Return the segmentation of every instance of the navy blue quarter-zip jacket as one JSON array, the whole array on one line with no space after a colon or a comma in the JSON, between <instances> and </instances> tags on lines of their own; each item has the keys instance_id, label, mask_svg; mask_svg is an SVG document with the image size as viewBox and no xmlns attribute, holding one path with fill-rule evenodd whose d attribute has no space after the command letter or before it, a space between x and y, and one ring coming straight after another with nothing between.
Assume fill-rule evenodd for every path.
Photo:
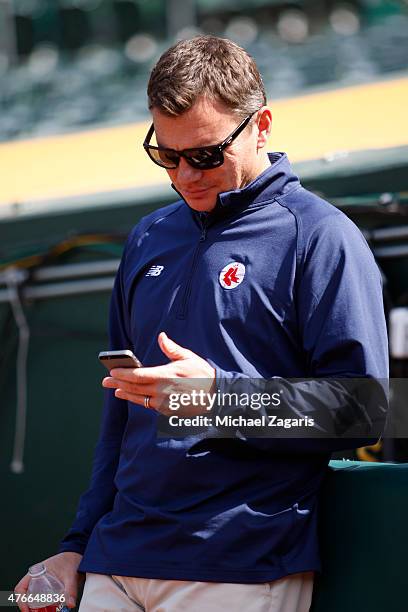
<instances>
[{"instance_id":1,"label":"navy blue quarter-zip jacket","mask_svg":"<svg viewBox=\"0 0 408 612\"><path fill-rule=\"evenodd\" d=\"M220 194L215 210L208 215L193 211L182 200L148 215L132 230L126 245L112 295L110 315L110 343L112 349L131 348L146 367L168 363L156 342L159 331L214 364L218 380L320 377L388 377L388 348L382 301L381 276L368 246L357 227L336 208L303 188L291 169L285 153L270 154L271 166L245 188ZM157 435L157 413L114 397L112 391L107 391L89 489L82 495L75 520L59 550L84 553L79 571L152 578L246 583L270 581L292 573L319 569L317 538L317 499L332 448L326 439L322 447L303 447L303 439L280 445L273 439L224 438L195 436L165 439Z\"/></svg>"}]
</instances>

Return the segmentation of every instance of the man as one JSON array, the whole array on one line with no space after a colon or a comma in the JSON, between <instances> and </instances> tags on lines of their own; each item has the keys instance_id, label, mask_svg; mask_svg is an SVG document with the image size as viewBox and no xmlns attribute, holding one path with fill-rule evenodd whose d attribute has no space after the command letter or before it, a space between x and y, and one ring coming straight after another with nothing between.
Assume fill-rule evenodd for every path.
<instances>
[{"instance_id":1,"label":"man","mask_svg":"<svg viewBox=\"0 0 408 612\"><path fill-rule=\"evenodd\" d=\"M157 435L161 415L170 415L170 396L189 389L188 382L199 379L206 398L216 389L242 382L252 388L256 379L289 391L289 378L336 378L387 377L387 344L379 270L359 230L339 210L302 188L285 154L265 152L272 121L259 71L246 52L230 41L204 35L171 47L160 59L149 78L148 95L153 124L143 145L153 161L166 169L180 200L143 218L129 235L112 296L110 318L111 349L131 348L144 365L141 369L115 369L103 382L107 394L90 487L82 497L74 524L61 544L60 553L45 562L64 582L72 598L76 597L78 571L87 574L80 612L101 610L202 611L306 612L310 608L314 572L320 569L316 531L318 494L332 450L348 446L344 439L311 440L248 436L238 429L230 438L202 431L181 437ZM330 386L323 413L335 428L345 420L343 390ZM196 405L191 403L178 409L177 416L223 414L222 405ZM307 398L310 388L295 387L302 401L290 404L287 414L304 416L314 408ZM228 415L243 414L239 406L231 406ZM26 576L16 590L26 589Z\"/></svg>"}]
</instances>

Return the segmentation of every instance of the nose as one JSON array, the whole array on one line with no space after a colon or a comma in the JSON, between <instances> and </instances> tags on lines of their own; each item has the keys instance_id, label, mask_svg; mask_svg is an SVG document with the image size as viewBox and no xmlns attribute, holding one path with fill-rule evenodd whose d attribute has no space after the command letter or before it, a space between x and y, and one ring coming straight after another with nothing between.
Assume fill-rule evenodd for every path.
<instances>
[{"instance_id":1,"label":"nose","mask_svg":"<svg viewBox=\"0 0 408 612\"><path fill-rule=\"evenodd\" d=\"M189 165L185 159L181 157L180 160L179 165L177 169L177 179L183 184L188 185L201 179L204 172Z\"/></svg>"}]
</instances>

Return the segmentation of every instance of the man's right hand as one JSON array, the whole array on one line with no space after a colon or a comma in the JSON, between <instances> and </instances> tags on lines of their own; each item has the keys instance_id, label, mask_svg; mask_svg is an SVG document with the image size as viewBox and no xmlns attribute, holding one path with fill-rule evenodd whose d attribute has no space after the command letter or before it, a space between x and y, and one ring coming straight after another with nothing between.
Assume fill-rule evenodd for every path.
<instances>
[{"instance_id":1,"label":"man's right hand","mask_svg":"<svg viewBox=\"0 0 408 612\"><path fill-rule=\"evenodd\" d=\"M64 585L65 589L66 603L67 607L71 608L75 607L78 589L79 584L83 582L85 577L81 574L77 574L77 569L82 558L81 554L73 552L64 552L53 556L43 561L47 570L61 581ZM22 595L26 594L30 580L28 572L14 588L14 592ZM29 612L29 606L25 603L19 601L18 605L21 612Z\"/></svg>"}]
</instances>

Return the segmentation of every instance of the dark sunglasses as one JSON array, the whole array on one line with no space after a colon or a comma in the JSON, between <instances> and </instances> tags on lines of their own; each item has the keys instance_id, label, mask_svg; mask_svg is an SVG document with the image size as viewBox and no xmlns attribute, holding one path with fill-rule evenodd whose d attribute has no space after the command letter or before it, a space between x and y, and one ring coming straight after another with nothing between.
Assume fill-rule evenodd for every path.
<instances>
[{"instance_id":1,"label":"dark sunglasses","mask_svg":"<svg viewBox=\"0 0 408 612\"><path fill-rule=\"evenodd\" d=\"M194 168L202 170L214 169L220 166L224 163L223 151L235 140L248 124L255 112L244 119L232 133L220 144L202 147L185 149L180 151L169 148L154 146L149 144L151 138L154 132L154 125L152 124L146 136L143 146L152 161L163 168L169 169L173 169L177 168L182 157Z\"/></svg>"}]
</instances>

